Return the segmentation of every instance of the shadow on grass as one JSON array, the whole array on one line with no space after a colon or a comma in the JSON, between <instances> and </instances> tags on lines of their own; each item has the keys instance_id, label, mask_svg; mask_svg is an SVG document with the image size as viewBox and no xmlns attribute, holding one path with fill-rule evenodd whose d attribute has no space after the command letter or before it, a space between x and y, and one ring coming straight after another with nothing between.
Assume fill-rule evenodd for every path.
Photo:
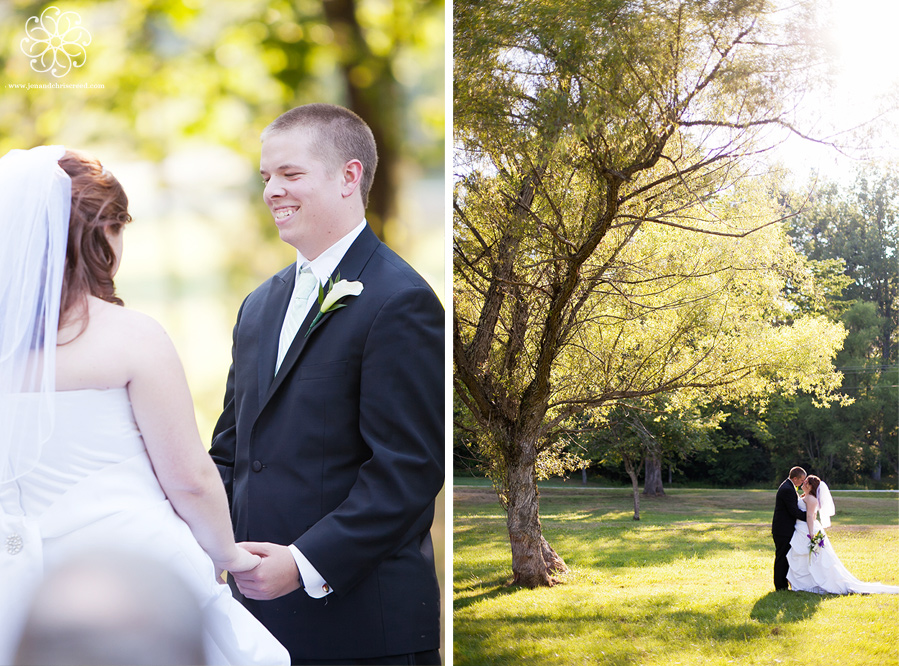
<instances>
[{"instance_id":1,"label":"shadow on grass","mask_svg":"<svg viewBox=\"0 0 899 666\"><path fill-rule=\"evenodd\" d=\"M755 603L750 614L750 618L765 624L780 624L796 622L809 618L816 612L823 599L821 595L804 592L780 591L771 591Z\"/></svg>"},{"instance_id":2,"label":"shadow on grass","mask_svg":"<svg viewBox=\"0 0 899 666\"><path fill-rule=\"evenodd\" d=\"M460 666L481 666L487 664L560 664L590 662L625 666L642 663L662 655L669 645L678 645L676 662L686 659L704 660L706 655L696 651L698 646L714 645L716 651L725 653L738 652L755 641L766 641L770 635L780 633L765 624L733 612L727 603L714 603L703 609L683 608L683 600L677 595L653 595L609 602L598 596L594 604L577 597L558 597L551 603L541 603L545 598L538 593L524 591L517 596L471 615L462 613L454 620L454 662Z\"/></svg>"},{"instance_id":3,"label":"shadow on grass","mask_svg":"<svg viewBox=\"0 0 899 666\"><path fill-rule=\"evenodd\" d=\"M463 591L457 593L453 603L454 612L461 610L481 601L500 598L516 592L524 588L514 585L510 585L510 579L499 578L490 581L478 582L479 591L469 594Z\"/></svg>"},{"instance_id":4,"label":"shadow on grass","mask_svg":"<svg viewBox=\"0 0 899 666\"><path fill-rule=\"evenodd\" d=\"M723 553L735 552L742 546L734 539L735 528L722 525L701 525L682 527L677 530L666 529L651 525L617 524L596 525L591 530L580 526L573 528L547 521L543 532L551 546L562 555L569 566L596 568L606 571L612 571L623 568L658 566L678 561L701 560L711 558ZM758 542L764 542L764 538L758 538Z\"/></svg>"},{"instance_id":5,"label":"shadow on grass","mask_svg":"<svg viewBox=\"0 0 899 666\"><path fill-rule=\"evenodd\" d=\"M607 523L590 528L548 518L544 523L544 534L548 542L563 558L569 567L585 570L597 570L614 576L625 570L646 570L674 564L690 569L705 566L700 563L725 554L736 553L747 547L766 547L770 539L763 530L712 525L693 525L673 530L662 526ZM458 599L483 587L482 581L492 581L488 585L504 586L505 580L496 577L513 575L508 558L508 542L504 525L496 521L472 521L468 529L458 529L454 535L454 597Z\"/></svg>"}]
</instances>

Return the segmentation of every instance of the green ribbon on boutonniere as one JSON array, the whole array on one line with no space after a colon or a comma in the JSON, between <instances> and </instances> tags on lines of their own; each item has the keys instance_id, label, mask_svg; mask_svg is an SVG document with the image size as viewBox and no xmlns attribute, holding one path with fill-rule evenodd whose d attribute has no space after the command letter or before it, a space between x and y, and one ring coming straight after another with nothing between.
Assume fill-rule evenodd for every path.
<instances>
[{"instance_id":1,"label":"green ribbon on boutonniere","mask_svg":"<svg viewBox=\"0 0 899 666\"><path fill-rule=\"evenodd\" d=\"M346 303L338 303L338 301L348 296L358 296L363 290L363 283L356 281L340 280L339 272L335 278L329 278L327 288L323 285L319 285L318 297L319 311L316 315L305 335L307 338L325 313L345 307Z\"/></svg>"}]
</instances>

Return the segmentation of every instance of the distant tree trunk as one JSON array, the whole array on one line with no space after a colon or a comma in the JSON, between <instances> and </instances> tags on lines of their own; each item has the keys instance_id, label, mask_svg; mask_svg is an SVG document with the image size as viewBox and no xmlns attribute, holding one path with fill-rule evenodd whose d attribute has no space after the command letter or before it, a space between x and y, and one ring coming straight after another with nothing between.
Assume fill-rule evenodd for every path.
<instances>
[{"instance_id":1,"label":"distant tree trunk","mask_svg":"<svg viewBox=\"0 0 899 666\"><path fill-rule=\"evenodd\" d=\"M632 482L633 493L634 511L633 521L640 521L639 508L639 484L638 475L643 463L641 462L637 468L634 467L633 461L628 455L623 455L624 466Z\"/></svg>"},{"instance_id":2,"label":"distant tree trunk","mask_svg":"<svg viewBox=\"0 0 899 666\"><path fill-rule=\"evenodd\" d=\"M587 477L586 466L581 467L582 485L584 486L588 485L587 484Z\"/></svg>"},{"instance_id":3,"label":"distant tree trunk","mask_svg":"<svg viewBox=\"0 0 899 666\"><path fill-rule=\"evenodd\" d=\"M673 464L672 464L670 465L669 466L668 483L670 486L673 482Z\"/></svg>"},{"instance_id":4,"label":"distant tree trunk","mask_svg":"<svg viewBox=\"0 0 899 666\"><path fill-rule=\"evenodd\" d=\"M650 449L647 452L645 462L645 474L643 495L651 497L665 496L662 480L662 464L660 452L656 450Z\"/></svg>"},{"instance_id":5,"label":"distant tree trunk","mask_svg":"<svg viewBox=\"0 0 899 666\"><path fill-rule=\"evenodd\" d=\"M536 446L530 442L516 447L518 451L525 451L524 455L518 455L510 464L507 473L507 524L512 554L513 583L530 588L553 585L559 581L551 575L569 570L560 556L551 548L542 535L539 514L539 504L535 470Z\"/></svg>"},{"instance_id":6,"label":"distant tree trunk","mask_svg":"<svg viewBox=\"0 0 899 666\"><path fill-rule=\"evenodd\" d=\"M875 455L875 462L872 471L871 478L875 481L880 481L882 473L882 462L884 446L884 415L882 407L878 413L877 424L874 439L874 444L873 448Z\"/></svg>"},{"instance_id":7,"label":"distant tree trunk","mask_svg":"<svg viewBox=\"0 0 899 666\"><path fill-rule=\"evenodd\" d=\"M401 90L391 70L389 59L373 54L366 41L364 32L357 18L358 9L355 0L323 0L322 7L327 22L334 32L335 41L339 46L339 63L346 85L348 99L346 104L370 126L375 139L379 156L377 171L370 194L370 204L366 212L366 218L374 232L383 239L384 224L396 216L399 152L403 128L400 115Z\"/></svg>"}]
</instances>

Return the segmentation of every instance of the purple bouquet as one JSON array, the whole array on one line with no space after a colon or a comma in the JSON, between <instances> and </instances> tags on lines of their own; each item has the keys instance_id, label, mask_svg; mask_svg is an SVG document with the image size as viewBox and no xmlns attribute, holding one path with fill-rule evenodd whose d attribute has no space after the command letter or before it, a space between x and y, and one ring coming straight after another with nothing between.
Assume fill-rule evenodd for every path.
<instances>
[{"instance_id":1,"label":"purple bouquet","mask_svg":"<svg viewBox=\"0 0 899 666\"><path fill-rule=\"evenodd\" d=\"M819 529L814 536L810 535L807 535L810 540L809 546L808 546L810 555L814 554L815 556L824 547L825 541L825 534Z\"/></svg>"}]
</instances>

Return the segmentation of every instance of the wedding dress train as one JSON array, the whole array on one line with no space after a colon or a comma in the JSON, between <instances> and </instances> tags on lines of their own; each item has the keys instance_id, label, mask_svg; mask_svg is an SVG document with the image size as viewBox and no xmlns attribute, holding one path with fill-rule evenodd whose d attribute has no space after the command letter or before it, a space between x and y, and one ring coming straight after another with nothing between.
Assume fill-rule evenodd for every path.
<instances>
[{"instance_id":1,"label":"wedding dress train","mask_svg":"<svg viewBox=\"0 0 899 666\"><path fill-rule=\"evenodd\" d=\"M821 594L874 594L878 593L891 594L899 594L899 586L885 585L860 581L848 571L838 558L829 539L825 534L824 544L817 553L810 553L807 522L797 520L791 542L791 547L787 556L789 567L787 578L793 591L806 591ZM798 498L799 510L806 511L804 499ZM824 533L820 523L816 520L814 526L815 530Z\"/></svg>"},{"instance_id":2,"label":"wedding dress train","mask_svg":"<svg viewBox=\"0 0 899 666\"><path fill-rule=\"evenodd\" d=\"M211 664L267 664L290 663L287 651L232 595L228 586L216 583L213 563L194 538L187 524L178 516L160 488L135 420L126 388L103 390L78 390L50 394L56 403L56 422L51 437L45 444L38 464L31 472L0 488L0 658L0 664L12 658L30 594L43 573L81 553L106 547L150 557L169 567L191 589L203 608L207 661Z\"/></svg>"}]
</instances>

